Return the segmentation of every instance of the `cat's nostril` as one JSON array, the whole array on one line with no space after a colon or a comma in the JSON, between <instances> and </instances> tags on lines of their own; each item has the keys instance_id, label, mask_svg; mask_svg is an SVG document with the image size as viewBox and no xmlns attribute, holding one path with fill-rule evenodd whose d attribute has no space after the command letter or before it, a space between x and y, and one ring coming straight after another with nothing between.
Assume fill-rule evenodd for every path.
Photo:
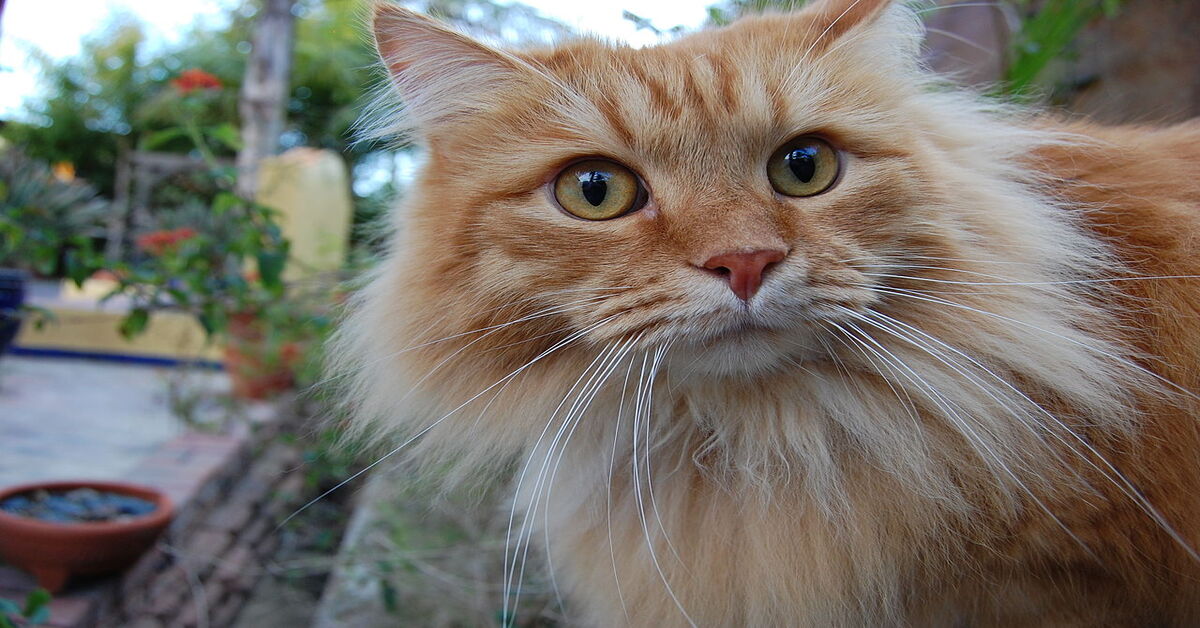
<instances>
[{"instance_id":1,"label":"cat's nostril","mask_svg":"<svg viewBox=\"0 0 1200 628\"><path fill-rule=\"evenodd\" d=\"M723 253L711 257L700 266L727 279L731 290L743 301L749 301L761 286L763 274L767 268L783 260L787 251L776 249L766 249Z\"/></svg>"}]
</instances>

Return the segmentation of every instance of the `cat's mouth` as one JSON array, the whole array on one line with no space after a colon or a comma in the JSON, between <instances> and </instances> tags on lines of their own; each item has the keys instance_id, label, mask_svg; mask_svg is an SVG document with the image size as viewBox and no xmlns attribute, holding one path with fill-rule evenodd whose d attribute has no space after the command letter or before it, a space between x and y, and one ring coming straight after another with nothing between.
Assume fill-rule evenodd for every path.
<instances>
[{"instance_id":1,"label":"cat's mouth","mask_svg":"<svg viewBox=\"0 0 1200 628\"><path fill-rule=\"evenodd\" d=\"M839 345L835 330L868 313L880 297L865 286L829 285L817 289L809 284L763 291L753 298L737 302L699 294L691 304L695 309L682 308L677 300L668 308L658 308L650 312L631 311L630 325L617 325L606 330L609 340L634 338L642 348L669 347L668 355L687 363L689 371L720 376L749 376L793 367L798 364L831 362Z\"/></svg>"},{"instance_id":2,"label":"cat's mouth","mask_svg":"<svg viewBox=\"0 0 1200 628\"><path fill-rule=\"evenodd\" d=\"M828 361L830 357L819 328L802 329L785 331L759 325L747 324L734 331L722 334L697 343L684 342L673 345L672 353L689 365L690 371L718 376L752 376L808 363Z\"/></svg>"},{"instance_id":3,"label":"cat's mouth","mask_svg":"<svg viewBox=\"0 0 1200 628\"><path fill-rule=\"evenodd\" d=\"M804 308L800 311L780 312L758 311L754 308L745 308L736 312L723 312L718 326L711 318L702 333L691 333L681 330L672 343L672 351L691 364L694 371L716 375L752 375L805 363L824 362L830 360L828 324L834 319L833 308Z\"/></svg>"}]
</instances>

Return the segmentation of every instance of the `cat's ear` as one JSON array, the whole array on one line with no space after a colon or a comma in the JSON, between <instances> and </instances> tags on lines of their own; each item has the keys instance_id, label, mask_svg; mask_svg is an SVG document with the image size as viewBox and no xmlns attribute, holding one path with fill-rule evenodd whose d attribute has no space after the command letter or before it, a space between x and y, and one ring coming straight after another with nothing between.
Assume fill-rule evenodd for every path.
<instances>
[{"instance_id":1,"label":"cat's ear","mask_svg":"<svg viewBox=\"0 0 1200 628\"><path fill-rule=\"evenodd\" d=\"M503 95L516 86L527 73L522 63L510 56L447 28L427 17L392 4L380 2L374 9L373 29L376 48L403 102L403 127L424 135L476 113L493 109L503 105Z\"/></svg>"},{"instance_id":2,"label":"cat's ear","mask_svg":"<svg viewBox=\"0 0 1200 628\"><path fill-rule=\"evenodd\" d=\"M811 44L813 49L819 51L828 46L854 30L868 26L877 20L893 2L893 0L814 0L802 10L801 15L811 20L810 31L816 33L816 38Z\"/></svg>"}]
</instances>

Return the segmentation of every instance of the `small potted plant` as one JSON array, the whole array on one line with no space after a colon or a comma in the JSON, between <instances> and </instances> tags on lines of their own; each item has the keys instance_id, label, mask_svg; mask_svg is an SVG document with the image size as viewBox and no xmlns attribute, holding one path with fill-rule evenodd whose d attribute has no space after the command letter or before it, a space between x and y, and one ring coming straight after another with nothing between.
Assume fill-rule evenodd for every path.
<instances>
[{"instance_id":1,"label":"small potted plant","mask_svg":"<svg viewBox=\"0 0 1200 628\"><path fill-rule=\"evenodd\" d=\"M245 312L234 315L230 320L224 355L225 368L231 379L234 396L246 399L266 399L295 385L295 370L301 358L302 350L301 341L292 325L286 304L275 305L271 304L253 313Z\"/></svg>"},{"instance_id":2,"label":"small potted plant","mask_svg":"<svg viewBox=\"0 0 1200 628\"><path fill-rule=\"evenodd\" d=\"M53 592L60 591L72 575L98 575L118 572L131 564L152 545L171 520L173 508L169 498L158 490L131 484L94 481L48 482L14 486L0 491L0 558L33 574L41 587Z\"/></svg>"},{"instance_id":3,"label":"small potted plant","mask_svg":"<svg viewBox=\"0 0 1200 628\"><path fill-rule=\"evenodd\" d=\"M0 149L0 355L4 352L15 337L22 321L30 310L25 303L28 279L33 273L44 277L65 276L79 283L98 267L98 257L93 248L94 239L102 236L102 223L107 205L90 186L74 179L71 169L66 164L53 169L41 162L30 159L14 148Z\"/></svg>"}]
</instances>

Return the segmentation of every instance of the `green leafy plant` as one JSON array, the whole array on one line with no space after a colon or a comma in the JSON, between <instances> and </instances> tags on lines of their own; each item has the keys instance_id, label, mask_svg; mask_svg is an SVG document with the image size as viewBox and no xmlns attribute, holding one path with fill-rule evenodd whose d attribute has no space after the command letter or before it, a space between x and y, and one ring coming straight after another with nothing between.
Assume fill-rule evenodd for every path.
<instances>
[{"instance_id":1,"label":"green leafy plant","mask_svg":"<svg viewBox=\"0 0 1200 628\"><path fill-rule=\"evenodd\" d=\"M1014 0L1021 15L1021 24L1010 46L1009 59L1005 76L1004 89L1008 94L1019 95L1028 93L1043 75L1051 62L1062 57L1088 23L1099 17L1112 17L1116 15L1122 0L1044 0L1037 2L1030 0Z\"/></svg>"},{"instance_id":2,"label":"green leafy plant","mask_svg":"<svg viewBox=\"0 0 1200 628\"><path fill-rule=\"evenodd\" d=\"M72 179L68 165L62 165L57 174L45 163L29 158L13 147L0 152L0 266L18 268L49 276L60 272L79 283L99 267L99 259L92 242L103 235L103 221L108 205L88 184Z\"/></svg>"},{"instance_id":3,"label":"green leafy plant","mask_svg":"<svg viewBox=\"0 0 1200 628\"><path fill-rule=\"evenodd\" d=\"M39 588L29 593L22 604L0 597L0 628L21 628L40 625L49 620L50 611L48 606L52 596L45 590Z\"/></svg>"},{"instance_id":4,"label":"green leafy plant","mask_svg":"<svg viewBox=\"0 0 1200 628\"><path fill-rule=\"evenodd\" d=\"M116 262L111 268L117 284L108 297L121 295L131 300L131 309L119 328L125 337L137 336L146 328L152 311L159 309L182 310L193 314L210 337L226 332L233 317L254 317L278 307L286 291L282 278L290 246L277 222L274 210L230 192L236 178L231 169L217 160L213 147L235 149L239 142L236 130L230 124L205 124L205 112L224 90L220 78L195 67L185 71L172 81L164 97L185 111L180 124L150 135L144 142L152 145L186 137L204 160L218 190L206 206L195 198L172 210L160 212L160 224L154 229L140 233L134 241L140 254L131 261Z\"/></svg>"},{"instance_id":5,"label":"green leafy plant","mask_svg":"<svg viewBox=\"0 0 1200 628\"><path fill-rule=\"evenodd\" d=\"M191 68L182 72L169 82L169 88L161 90L157 96L143 105L139 113L141 117L176 122L170 126L143 136L140 145L141 149L152 150L164 148L179 140L185 140L211 165L217 165L217 152L229 153L241 149L241 139L237 127L220 116L230 95L219 78L215 75L198 68Z\"/></svg>"},{"instance_id":6,"label":"green leafy plant","mask_svg":"<svg viewBox=\"0 0 1200 628\"><path fill-rule=\"evenodd\" d=\"M707 11L710 25L722 26L730 23L742 15L761 13L768 10L790 10L800 8L810 0L732 0L719 4L710 6Z\"/></svg>"},{"instance_id":7,"label":"green leafy plant","mask_svg":"<svg viewBox=\"0 0 1200 628\"><path fill-rule=\"evenodd\" d=\"M129 338L144 331L152 311L160 309L182 310L194 315L209 335L219 335L227 330L231 316L240 313L257 313L268 309L283 298L285 288L282 277L290 244L284 237L271 209L239 198L231 192L219 192L208 207L201 205L187 206L168 213L164 218L165 227L140 234L135 241L140 254L134 261L117 263L111 269L118 284L109 296L123 295L131 300L131 309L121 324L121 332Z\"/></svg>"}]
</instances>

